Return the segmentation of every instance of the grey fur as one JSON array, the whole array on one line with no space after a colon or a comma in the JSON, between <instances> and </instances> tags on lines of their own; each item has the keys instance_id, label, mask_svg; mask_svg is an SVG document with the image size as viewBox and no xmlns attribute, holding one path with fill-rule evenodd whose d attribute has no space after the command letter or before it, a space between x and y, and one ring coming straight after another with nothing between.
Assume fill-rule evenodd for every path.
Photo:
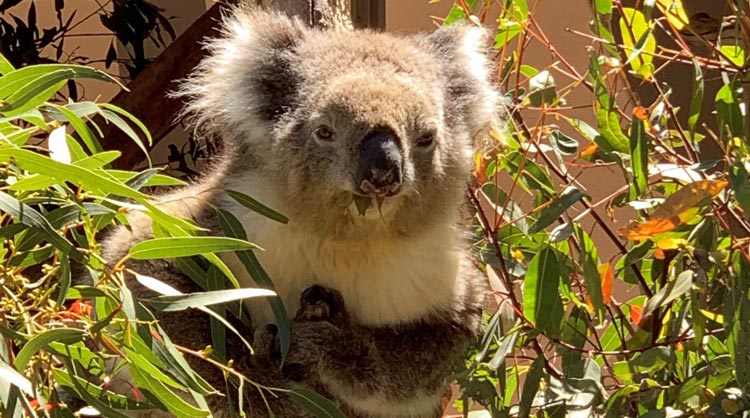
<instances>
[{"instance_id":1,"label":"grey fur","mask_svg":"<svg viewBox=\"0 0 750 418\"><path fill-rule=\"evenodd\" d=\"M338 291L343 299L345 320L294 320L288 363L301 367L303 382L335 398L352 417L438 417L440 400L453 368L480 327L484 288L464 249L460 215L475 139L486 135L497 113L498 97L489 82L487 63L481 51L482 29L459 25L408 38L365 31L317 31L279 15L239 8L225 19L223 36L207 44L211 54L183 85L180 94L188 100L185 115L204 135L220 136L227 152L203 181L156 199L164 209L216 230L212 206L229 210L242 221L250 239L267 249L258 254L293 317L303 290L316 283ZM402 192L384 202L381 216L373 206L363 218L351 206L335 207L341 194L354 192L360 142L370 130L386 126L398 136L404 161ZM211 343L208 318L196 312L158 315L162 325L177 343L198 350ZM290 383L269 351L252 359L238 342L229 340L229 354L237 369L260 383L287 387ZM152 237L150 221L142 213L129 215L130 228L118 227L103 244L106 259L116 263L134 243ZM290 217L286 227L249 212L219 192L225 188L242 190ZM167 261L129 262L128 268L156 277L186 292L198 289ZM202 361L191 359L191 365L217 388L224 388L222 372ZM307 415L283 396L271 404L277 417L302 417ZM315 140L314 131L320 124L334 129L333 141ZM126 283L137 298L152 297L149 291L130 278ZM217 417L227 415L225 400L214 396L210 406ZM414 141L425 133L435 134L435 145L420 149ZM267 416L259 397L253 395L252 416ZM274 344L259 340L255 343L267 348ZM249 304L254 314L261 305Z\"/></svg>"}]
</instances>

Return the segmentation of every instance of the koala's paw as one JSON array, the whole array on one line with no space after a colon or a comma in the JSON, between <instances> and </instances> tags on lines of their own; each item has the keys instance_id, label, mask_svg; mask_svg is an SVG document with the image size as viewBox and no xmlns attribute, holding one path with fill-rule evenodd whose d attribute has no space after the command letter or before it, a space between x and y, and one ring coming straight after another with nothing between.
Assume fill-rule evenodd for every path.
<instances>
[{"instance_id":1,"label":"koala's paw","mask_svg":"<svg viewBox=\"0 0 750 418\"><path fill-rule=\"evenodd\" d=\"M257 329L254 335L254 347L256 357L261 361L280 364L281 356L280 342L278 336L278 329L276 325L272 324L268 324Z\"/></svg>"},{"instance_id":2,"label":"koala's paw","mask_svg":"<svg viewBox=\"0 0 750 418\"><path fill-rule=\"evenodd\" d=\"M331 355L332 350L340 344L346 334L341 329L327 321L300 322L296 321L292 323L291 336L291 346L282 370L287 379L298 382L313 379L317 373L320 366L325 357Z\"/></svg>"},{"instance_id":3,"label":"koala's paw","mask_svg":"<svg viewBox=\"0 0 750 418\"><path fill-rule=\"evenodd\" d=\"M339 326L347 324L349 320L348 313L344 304L343 298L338 291L314 284L302 293L300 300L300 307L295 317L295 321L326 321Z\"/></svg>"}]
</instances>

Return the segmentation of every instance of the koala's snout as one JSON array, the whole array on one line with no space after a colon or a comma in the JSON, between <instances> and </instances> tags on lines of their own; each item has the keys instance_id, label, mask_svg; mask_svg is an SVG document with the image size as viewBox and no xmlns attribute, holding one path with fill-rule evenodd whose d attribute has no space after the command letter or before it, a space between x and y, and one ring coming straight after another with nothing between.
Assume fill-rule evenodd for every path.
<instances>
[{"instance_id":1,"label":"koala's snout","mask_svg":"<svg viewBox=\"0 0 750 418\"><path fill-rule=\"evenodd\" d=\"M382 197L396 195L401 187L403 175L403 156L399 144L398 136L391 130L386 128L379 128L367 135L360 145L359 160L359 165L356 182L360 192L366 195Z\"/></svg>"}]
</instances>

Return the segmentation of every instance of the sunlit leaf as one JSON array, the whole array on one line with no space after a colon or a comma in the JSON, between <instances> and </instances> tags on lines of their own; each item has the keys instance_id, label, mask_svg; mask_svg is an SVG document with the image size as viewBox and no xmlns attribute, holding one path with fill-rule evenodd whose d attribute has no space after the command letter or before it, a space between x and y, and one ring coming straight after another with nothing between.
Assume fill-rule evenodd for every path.
<instances>
[{"instance_id":1,"label":"sunlit leaf","mask_svg":"<svg viewBox=\"0 0 750 418\"><path fill-rule=\"evenodd\" d=\"M601 279L601 288L603 303L607 305L611 303L613 282L614 280L614 275L613 270L610 263L604 263L598 267L598 271L600 275Z\"/></svg>"},{"instance_id":2,"label":"sunlit leaf","mask_svg":"<svg viewBox=\"0 0 750 418\"><path fill-rule=\"evenodd\" d=\"M693 270L686 270L678 275L676 279L670 282L651 297L649 298L644 306L641 316L643 317L651 315L655 310L667 304L688 292L692 286Z\"/></svg>"},{"instance_id":3,"label":"sunlit leaf","mask_svg":"<svg viewBox=\"0 0 750 418\"><path fill-rule=\"evenodd\" d=\"M688 219L686 215L690 210L698 207L707 200L713 198L727 186L728 182L724 180L704 180L691 183L667 197L665 201L655 210L648 220L641 222L634 222L619 230L620 235L629 240L641 240L650 238L662 233L672 231Z\"/></svg>"},{"instance_id":4,"label":"sunlit leaf","mask_svg":"<svg viewBox=\"0 0 750 418\"><path fill-rule=\"evenodd\" d=\"M70 164L71 160L70 150L69 150L66 139L66 127L63 125L53 130L50 134L48 140L48 147L50 151L50 158L56 161L63 163Z\"/></svg>"},{"instance_id":5,"label":"sunlit leaf","mask_svg":"<svg viewBox=\"0 0 750 418\"><path fill-rule=\"evenodd\" d=\"M646 79L650 79L654 70L653 61L653 55L656 50L656 40L652 32L651 26L642 12L636 9L626 7L622 9L622 15L619 22L624 45L629 56L628 61L635 73Z\"/></svg>"},{"instance_id":6,"label":"sunlit leaf","mask_svg":"<svg viewBox=\"0 0 750 418\"><path fill-rule=\"evenodd\" d=\"M233 238L200 236L187 236L183 237L173 237L155 238L139 242L132 247L129 252L130 256L136 259L152 259L182 257L201 255L208 253L253 249L260 248L255 245L246 241Z\"/></svg>"},{"instance_id":7,"label":"sunlit leaf","mask_svg":"<svg viewBox=\"0 0 750 418\"><path fill-rule=\"evenodd\" d=\"M722 52L724 58L729 60L730 62L739 67L743 66L745 61L745 51L743 47L738 45L722 45L720 48L721 54Z\"/></svg>"},{"instance_id":8,"label":"sunlit leaf","mask_svg":"<svg viewBox=\"0 0 750 418\"><path fill-rule=\"evenodd\" d=\"M499 49L504 46L520 33L521 33L522 29L521 23L512 20L506 19L500 19L497 33L495 37L495 48Z\"/></svg>"},{"instance_id":9,"label":"sunlit leaf","mask_svg":"<svg viewBox=\"0 0 750 418\"><path fill-rule=\"evenodd\" d=\"M175 295L165 295L149 299L148 302L157 309L164 311L178 311L187 309L224 303L232 301L245 299L249 298L275 296L275 292L265 289L244 288L240 289L215 290L207 292L196 292L187 294Z\"/></svg>"},{"instance_id":10,"label":"sunlit leaf","mask_svg":"<svg viewBox=\"0 0 750 418\"><path fill-rule=\"evenodd\" d=\"M681 30L685 27L689 20L683 4L682 0L656 0L656 4L660 11L664 14L671 25L677 30Z\"/></svg>"},{"instance_id":11,"label":"sunlit leaf","mask_svg":"<svg viewBox=\"0 0 750 418\"><path fill-rule=\"evenodd\" d=\"M719 129L719 136L725 142L730 140L735 137L743 137L745 122L744 118L745 114L743 110L744 106L744 102L743 95L744 89L739 80L731 83L723 85L716 94L715 99L716 112Z\"/></svg>"}]
</instances>

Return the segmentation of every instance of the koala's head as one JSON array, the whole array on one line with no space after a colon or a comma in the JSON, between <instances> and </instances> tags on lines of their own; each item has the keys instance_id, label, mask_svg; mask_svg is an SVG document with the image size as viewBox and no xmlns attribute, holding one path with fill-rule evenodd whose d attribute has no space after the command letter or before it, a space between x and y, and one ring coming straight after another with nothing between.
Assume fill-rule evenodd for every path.
<instances>
[{"instance_id":1,"label":"koala's head","mask_svg":"<svg viewBox=\"0 0 750 418\"><path fill-rule=\"evenodd\" d=\"M288 216L291 222L341 237L382 231L403 235L456 219L471 168L471 153L476 136L487 132L497 112L498 95L489 82L490 74L484 54L483 29L463 25L442 28L431 34L403 37L364 31L322 31L309 29L299 22L279 15L240 9L225 21L224 36L208 45L211 53L185 85L185 95L189 97L188 113L203 130L219 135L237 152L229 177L232 187L248 181L264 183L255 195Z\"/></svg>"}]
</instances>

